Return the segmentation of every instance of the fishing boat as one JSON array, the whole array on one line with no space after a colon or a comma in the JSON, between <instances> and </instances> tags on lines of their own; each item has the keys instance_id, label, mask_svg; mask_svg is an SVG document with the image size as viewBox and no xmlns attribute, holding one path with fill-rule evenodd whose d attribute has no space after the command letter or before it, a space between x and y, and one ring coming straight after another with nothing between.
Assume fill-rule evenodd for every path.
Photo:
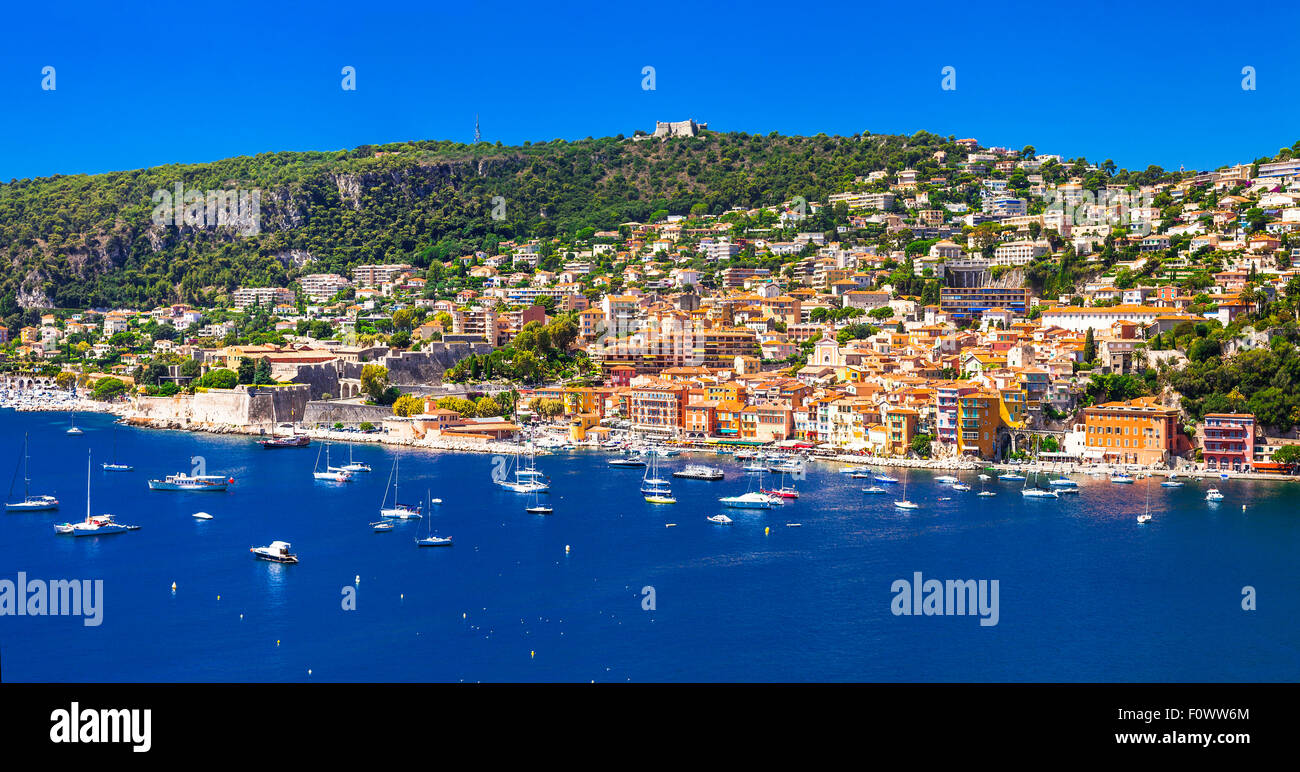
<instances>
[{"instance_id":1,"label":"fishing boat","mask_svg":"<svg viewBox=\"0 0 1300 772\"><path fill-rule=\"evenodd\" d=\"M697 464L689 464L684 469L673 472L671 476L686 479L713 481L721 480L725 478L725 474L723 470L715 467Z\"/></svg>"},{"instance_id":2,"label":"fishing boat","mask_svg":"<svg viewBox=\"0 0 1300 772\"><path fill-rule=\"evenodd\" d=\"M82 430L75 425L75 413L71 413L71 426L66 430L66 434L73 435L79 435L83 433Z\"/></svg>"},{"instance_id":3,"label":"fishing boat","mask_svg":"<svg viewBox=\"0 0 1300 772\"><path fill-rule=\"evenodd\" d=\"M30 491L29 456L29 436L25 432L22 468L23 466L24 494L23 499L19 501L8 501L5 506L7 511L46 511L59 509L59 501L52 495L33 495ZM8 495L12 496L13 482Z\"/></svg>"},{"instance_id":4,"label":"fishing boat","mask_svg":"<svg viewBox=\"0 0 1300 772\"><path fill-rule=\"evenodd\" d=\"M88 449L87 458L86 515L85 521L65 525L71 525L70 532L74 537L82 537L112 535L138 529L138 526L131 526L119 523L114 520L112 515L106 514L91 516L91 499L90 495L91 475L91 455Z\"/></svg>"},{"instance_id":5,"label":"fishing boat","mask_svg":"<svg viewBox=\"0 0 1300 772\"><path fill-rule=\"evenodd\" d=\"M275 437L258 441L258 444L264 449L283 449L308 447L310 444L310 438L306 435L295 435L289 436Z\"/></svg>"},{"instance_id":6,"label":"fishing boat","mask_svg":"<svg viewBox=\"0 0 1300 772\"><path fill-rule=\"evenodd\" d=\"M256 559L264 560L281 563L298 563L298 557L290 552L291 547L290 543L277 540L266 546L260 547L251 547L250 551Z\"/></svg>"},{"instance_id":7,"label":"fishing boat","mask_svg":"<svg viewBox=\"0 0 1300 772\"><path fill-rule=\"evenodd\" d=\"M401 519L421 519L421 505L399 504L398 496L399 458L395 458L388 482L385 487L385 491L379 512L380 516L384 518ZM388 506L388 493L391 487L393 494L393 504Z\"/></svg>"},{"instance_id":8,"label":"fishing boat","mask_svg":"<svg viewBox=\"0 0 1300 772\"><path fill-rule=\"evenodd\" d=\"M347 482L351 480L351 473L335 467L331 467L329 463L329 443L326 443L322 448L318 450L318 454L313 472L314 479L319 481L338 482ZM322 450L324 451L326 459L326 466L324 471L320 471L319 463Z\"/></svg>"},{"instance_id":9,"label":"fishing boat","mask_svg":"<svg viewBox=\"0 0 1300 772\"><path fill-rule=\"evenodd\" d=\"M115 426L113 432L113 453L111 462L105 462L101 464L103 471L118 472L133 471L133 466L128 464L118 463L116 451L116 437L117 431Z\"/></svg>"},{"instance_id":10,"label":"fishing boat","mask_svg":"<svg viewBox=\"0 0 1300 772\"><path fill-rule=\"evenodd\" d=\"M438 536L433 533L433 519L431 516L428 520L429 529L425 536L416 540L417 547L429 547L452 546L453 542L452 537L446 537ZM431 498L426 494L432 504Z\"/></svg>"},{"instance_id":11,"label":"fishing boat","mask_svg":"<svg viewBox=\"0 0 1300 772\"><path fill-rule=\"evenodd\" d=\"M1216 488L1212 488L1207 491L1206 500L1212 502L1223 501L1226 497Z\"/></svg>"},{"instance_id":12,"label":"fishing boat","mask_svg":"<svg viewBox=\"0 0 1300 772\"><path fill-rule=\"evenodd\" d=\"M185 473L177 473L166 477L160 480L156 479L147 481L148 489L162 491L215 492L224 491L229 484L233 484L234 478L228 478L223 475L201 475L191 476Z\"/></svg>"},{"instance_id":13,"label":"fishing boat","mask_svg":"<svg viewBox=\"0 0 1300 772\"><path fill-rule=\"evenodd\" d=\"M725 514L715 514L717 515L708 516L706 519L711 522L718 524L730 524L734 521Z\"/></svg>"},{"instance_id":14,"label":"fishing boat","mask_svg":"<svg viewBox=\"0 0 1300 772\"><path fill-rule=\"evenodd\" d=\"M904 480L902 492L902 498L894 501L894 506L897 508L907 510L914 510L919 509L919 505L907 499L906 492L907 484Z\"/></svg>"},{"instance_id":15,"label":"fishing boat","mask_svg":"<svg viewBox=\"0 0 1300 772\"><path fill-rule=\"evenodd\" d=\"M340 468L344 471L355 473L361 472L368 473L372 471L372 467L368 463L355 461L353 457L353 446L349 443L349 462Z\"/></svg>"}]
</instances>

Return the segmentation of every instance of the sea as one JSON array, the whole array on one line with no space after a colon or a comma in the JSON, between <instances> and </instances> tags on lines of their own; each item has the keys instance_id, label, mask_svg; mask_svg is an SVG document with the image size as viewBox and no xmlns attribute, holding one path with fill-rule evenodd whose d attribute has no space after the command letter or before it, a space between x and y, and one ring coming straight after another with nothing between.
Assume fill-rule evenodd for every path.
<instances>
[{"instance_id":1,"label":"sea","mask_svg":"<svg viewBox=\"0 0 1300 772\"><path fill-rule=\"evenodd\" d=\"M0 680L14 682L1268 682L1300 679L1300 522L1297 483L1203 479L1172 490L1143 479L1129 486L1079 474L1079 495L1037 501L1020 496L1020 484L953 472L975 489L961 493L935 479L939 472L881 468L901 480L885 494L869 494L837 464L813 463L797 486L799 498L773 510L725 510L717 499L754 489L759 482L728 455L684 454L661 461L662 473L701 462L725 468L725 481L672 480L677 505L649 505L639 493L643 469L610 468L607 454L587 449L537 457L550 482L551 516L527 514L532 497L503 490L491 478L506 458L335 441L328 449L334 465L353 457L374 467L347 483L316 482L311 475L322 446L265 451L249 437L118 427L109 415L79 414L80 435L67 435L68 413L0 413L0 470L14 470L8 502L21 497L24 436L30 437L31 492L57 495L58 512L0 514L0 580L103 580L99 625L77 616L0 615ZM937 613L902 613L901 596L919 579L997 582L997 619L940 603ZM126 533L87 539L55 534L52 524L85 517L88 454L91 510L141 527ZM145 481L197 468L236 480L224 493L153 492ZM398 459L398 497L405 503L425 503L426 516L378 533L372 529ZM287 540L300 562L288 565L256 560L249 548ZM454 537L452 547L417 547L425 533ZM116 457L134 471L106 473L99 465ZM895 509L904 485L917 510ZM1227 496L1215 505L1204 499L1212 484ZM735 522L720 526L705 519L722 511Z\"/></svg>"}]
</instances>

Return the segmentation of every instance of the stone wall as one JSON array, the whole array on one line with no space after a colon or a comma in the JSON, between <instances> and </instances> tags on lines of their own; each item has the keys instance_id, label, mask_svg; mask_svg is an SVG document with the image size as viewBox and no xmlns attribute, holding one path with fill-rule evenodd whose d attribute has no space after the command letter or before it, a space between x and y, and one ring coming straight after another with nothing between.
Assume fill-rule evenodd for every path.
<instances>
[{"instance_id":1,"label":"stone wall","mask_svg":"<svg viewBox=\"0 0 1300 772\"><path fill-rule=\"evenodd\" d=\"M341 423L346 427L357 427L363 422L369 422L378 427L383 420L393 418L392 408L388 406L358 404L353 402L333 401L311 401L306 404L303 425L309 427L320 425L332 426L336 423Z\"/></svg>"},{"instance_id":2,"label":"stone wall","mask_svg":"<svg viewBox=\"0 0 1300 772\"><path fill-rule=\"evenodd\" d=\"M470 354L490 354L494 347L486 343L455 343L431 342L421 351L409 351L381 357L375 362L389 369L389 382L396 386L421 385L441 385L443 373ZM360 379L365 362L343 362L341 377Z\"/></svg>"},{"instance_id":3,"label":"stone wall","mask_svg":"<svg viewBox=\"0 0 1300 772\"><path fill-rule=\"evenodd\" d=\"M246 431L272 430L277 423L300 421L306 411L311 387L305 384L279 387L240 385L232 389L211 389L190 395L180 394L170 397L136 396L132 402L132 408L126 417L136 422L160 427Z\"/></svg>"}]
</instances>

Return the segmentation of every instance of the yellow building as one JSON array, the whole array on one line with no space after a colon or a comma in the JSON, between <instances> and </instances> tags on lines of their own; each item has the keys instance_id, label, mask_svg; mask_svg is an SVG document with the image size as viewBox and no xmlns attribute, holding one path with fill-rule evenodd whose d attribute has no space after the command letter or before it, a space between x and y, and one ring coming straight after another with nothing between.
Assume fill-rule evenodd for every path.
<instances>
[{"instance_id":1,"label":"yellow building","mask_svg":"<svg viewBox=\"0 0 1300 772\"><path fill-rule=\"evenodd\" d=\"M976 455L981 458L992 459L996 453L997 431L1002 425L1002 403L999 393L982 390L958 397L957 433L959 453Z\"/></svg>"}]
</instances>

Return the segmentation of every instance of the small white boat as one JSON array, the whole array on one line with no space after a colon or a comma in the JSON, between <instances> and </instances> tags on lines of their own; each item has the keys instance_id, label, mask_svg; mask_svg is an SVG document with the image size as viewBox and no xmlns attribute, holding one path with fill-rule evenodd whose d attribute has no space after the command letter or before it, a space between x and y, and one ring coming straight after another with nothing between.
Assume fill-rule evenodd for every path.
<instances>
[{"instance_id":1,"label":"small white boat","mask_svg":"<svg viewBox=\"0 0 1300 772\"><path fill-rule=\"evenodd\" d=\"M71 427L66 430L66 434L73 435L79 435L83 433L75 424L75 413L73 413L71 417Z\"/></svg>"},{"instance_id":2,"label":"small white boat","mask_svg":"<svg viewBox=\"0 0 1300 772\"><path fill-rule=\"evenodd\" d=\"M1216 488L1212 488L1207 491L1206 500L1212 502L1221 501L1227 498Z\"/></svg>"},{"instance_id":3,"label":"small white boat","mask_svg":"<svg viewBox=\"0 0 1300 772\"><path fill-rule=\"evenodd\" d=\"M370 524L372 528L375 532L386 532L394 530L394 524L390 521L381 521L379 522L375 522Z\"/></svg>"},{"instance_id":4,"label":"small white boat","mask_svg":"<svg viewBox=\"0 0 1300 772\"><path fill-rule=\"evenodd\" d=\"M417 546L422 547L454 546L452 537L429 536L417 540Z\"/></svg>"},{"instance_id":5,"label":"small white boat","mask_svg":"<svg viewBox=\"0 0 1300 772\"><path fill-rule=\"evenodd\" d=\"M1131 484L1135 481L1132 477L1121 473L1110 476L1110 482L1118 484Z\"/></svg>"},{"instance_id":6,"label":"small white boat","mask_svg":"<svg viewBox=\"0 0 1300 772\"><path fill-rule=\"evenodd\" d=\"M1056 499L1060 497L1056 491L1033 488L1026 488L1021 491L1023 497L1030 498L1037 498L1041 499L1050 498Z\"/></svg>"},{"instance_id":7,"label":"small white boat","mask_svg":"<svg viewBox=\"0 0 1300 772\"><path fill-rule=\"evenodd\" d=\"M705 518L709 521L718 524L730 524L734 521L725 514L717 514L715 515Z\"/></svg>"},{"instance_id":8,"label":"small white boat","mask_svg":"<svg viewBox=\"0 0 1300 772\"><path fill-rule=\"evenodd\" d=\"M894 506L899 509L912 510L919 509L919 505L909 500L903 499L905 500L897 500L894 502Z\"/></svg>"},{"instance_id":9,"label":"small white boat","mask_svg":"<svg viewBox=\"0 0 1300 772\"><path fill-rule=\"evenodd\" d=\"M1161 487L1176 488L1183 487L1184 483L1180 481L1172 478L1161 483Z\"/></svg>"},{"instance_id":10,"label":"small white boat","mask_svg":"<svg viewBox=\"0 0 1300 772\"><path fill-rule=\"evenodd\" d=\"M981 473L977 477L982 481L987 481L993 478L989 475Z\"/></svg>"},{"instance_id":11,"label":"small white boat","mask_svg":"<svg viewBox=\"0 0 1300 772\"><path fill-rule=\"evenodd\" d=\"M878 482L890 484L897 483L899 482L899 479L888 475L876 475L872 478Z\"/></svg>"},{"instance_id":12,"label":"small white boat","mask_svg":"<svg viewBox=\"0 0 1300 772\"><path fill-rule=\"evenodd\" d=\"M645 495L644 500L649 503L656 504L673 504L677 503L677 499L669 494L662 492L653 492Z\"/></svg>"},{"instance_id":13,"label":"small white boat","mask_svg":"<svg viewBox=\"0 0 1300 772\"><path fill-rule=\"evenodd\" d=\"M940 483L949 484L958 483L958 478L948 475L943 475L935 478L935 481Z\"/></svg>"},{"instance_id":14,"label":"small white boat","mask_svg":"<svg viewBox=\"0 0 1300 772\"><path fill-rule=\"evenodd\" d=\"M774 503L770 496L756 492L748 492L740 495L720 498L719 502L726 506L736 508L761 509L769 509L773 507Z\"/></svg>"},{"instance_id":15,"label":"small white boat","mask_svg":"<svg viewBox=\"0 0 1300 772\"><path fill-rule=\"evenodd\" d=\"M967 484L958 482L952 485L952 490L960 492L967 492L973 489L971 486Z\"/></svg>"},{"instance_id":16,"label":"small white boat","mask_svg":"<svg viewBox=\"0 0 1300 772\"><path fill-rule=\"evenodd\" d=\"M395 458L393 467L390 473L391 488L393 492L393 505L388 505L388 493L389 487L386 483L385 492L379 513L382 518L399 519L418 519L422 518L420 505L403 504L398 502L399 459Z\"/></svg>"},{"instance_id":17,"label":"small white boat","mask_svg":"<svg viewBox=\"0 0 1300 772\"><path fill-rule=\"evenodd\" d=\"M1022 475L1010 472L999 475L999 479L1005 481L1024 481L1028 478Z\"/></svg>"},{"instance_id":18,"label":"small white boat","mask_svg":"<svg viewBox=\"0 0 1300 772\"><path fill-rule=\"evenodd\" d=\"M1077 488L1077 482L1066 477L1062 477L1049 480L1049 485L1053 487L1062 488Z\"/></svg>"},{"instance_id":19,"label":"small white boat","mask_svg":"<svg viewBox=\"0 0 1300 772\"><path fill-rule=\"evenodd\" d=\"M878 486L873 485L862 489L862 492L868 494L882 494L887 492L885 488Z\"/></svg>"},{"instance_id":20,"label":"small white boat","mask_svg":"<svg viewBox=\"0 0 1300 772\"><path fill-rule=\"evenodd\" d=\"M995 492L985 490L978 493L977 496L982 497L989 497L996 496Z\"/></svg>"},{"instance_id":21,"label":"small white boat","mask_svg":"<svg viewBox=\"0 0 1300 772\"><path fill-rule=\"evenodd\" d=\"M298 557L289 551L291 546L288 542L276 540L269 545L261 547L251 547L250 552L258 559L282 563L298 563Z\"/></svg>"},{"instance_id":22,"label":"small white boat","mask_svg":"<svg viewBox=\"0 0 1300 772\"><path fill-rule=\"evenodd\" d=\"M1140 525L1146 523L1150 521L1152 516L1149 514L1142 514L1137 517L1137 521Z\"/></svg>"},{"instance_id":23,"label":"small white boat","mask_svg":"<svg viewBox=\"0 0 1300 772\"><path fill-rule=\"evenodd\" d=\"M196 512L191 517L202 520L210 520L214 518L211 514L204 512Z\"/></svg>"},{"instance_id":24,"label":"small white boat","mask_svg":"<svg viewBox=\"0 0 1300 772\"><path fill-rule=\"evenodd\" d=\"M549 515L553 513L553 508L551 507L539 504L539 505L530 506L525 508L525 511L530 514L545 515Z\"/></svg>"}]
</instances>

